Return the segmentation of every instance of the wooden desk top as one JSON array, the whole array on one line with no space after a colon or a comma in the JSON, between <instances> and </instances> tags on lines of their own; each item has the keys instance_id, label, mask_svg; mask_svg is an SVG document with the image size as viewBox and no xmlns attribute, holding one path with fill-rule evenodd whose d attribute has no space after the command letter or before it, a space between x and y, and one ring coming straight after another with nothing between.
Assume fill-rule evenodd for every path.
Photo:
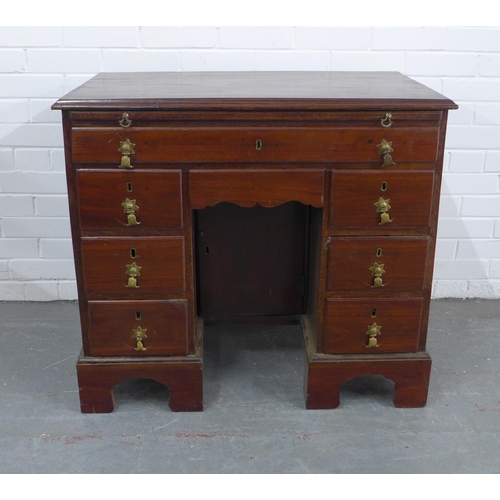
<instances>
[{"instance_id":1,"label":"wooden desk top","mask_svg":"<svg viewBox=\"0 0 500 500\"><path fill-rule=\"evenodd\" d=\"M69 93L54 104L53 109L68 110L100 108L99 110L111 109L159 110L190 109L305 110L333 111L340 110L432 110L457 109L457 105L449 99L421 84L397 72L141 72L137 73L100 73L86 83Z\"/></svg>"}]
</instances>

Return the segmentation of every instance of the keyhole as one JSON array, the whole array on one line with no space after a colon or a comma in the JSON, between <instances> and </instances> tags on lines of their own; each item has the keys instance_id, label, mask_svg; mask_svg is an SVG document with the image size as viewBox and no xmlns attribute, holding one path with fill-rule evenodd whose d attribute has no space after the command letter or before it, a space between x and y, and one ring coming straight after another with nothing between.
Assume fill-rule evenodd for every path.
<instances>
[{"instance_id":1,"label":"keyhole","mask_svg":"<svg viewBox=\"0 0 500 500\"><path fill-rule=\"evenodd\" d=\"M210 248L211 247L207 246L206 245L205 252L207 255L210 254Z\"/></svg>"},{"instance_id":2,"label":"keyhole","mask_svg":"<svg viewBox=\"0 0 500 500\"><path fill-rule=\"evenodd\" d=\"M382 255L382 248L378 248L376 252L376 256L379 257L383 256Z\"/></svg>"},{"instance_id":3,"label":"keyhole","mask_svg":"<svg viewBox=\"0 0 500 500\"><path fill-rule=\"evenodd\" d=\"M385 182L382 182L381 189L382 191L386 191L388 186L387 187L387 182L383 181Z\"/></svg>"},{"instance_id":4,"label":"keyhole","mask_svg":"<svg viewBox=\"0 0 500 500\"><path fill-rule=\"evenodd\" d=\"M371 317L374 318L377 316L377 309L375 308L373 308L371 312Z\"/></svg>"},{"instance_id":5,"label":"keyhole","mask_svg":"<svg viewBox=\"0 0 500 500\"><path fill-rule=\"evenodd\" d=\"M136 319L137 320L141 320L141 316L142 317L141 311L136 311L135 315Z\"/></svg>"},{"instance_id":6,"label":"keyhole","mask_svg":"<svg viewBox=\"0 0 500 500\"><path fill-rule=\"evenodd\" d=\"M132 192L133 190L132 184L131 182L127 182L127 190L128 192Z\"/></svg>"},{"instance_id":7,"label":"keyhole","mask_svg":"<svg viewBox=\"0 0 500 500\"><path fill-rule=\"evenodd\" d=\"M261 150L263 144L261 139L257 139L256 142L256 150Z\"/></svg>"},{"instance_id":8,"label":"keyhole","mask_svg":"<svg viewBox=\"0 0 500 500\"><path fill-rule=\"evenodd\" d=\"M135 258L136 257L136 253L137 253L135 248L131 248L130 250L130 254L131 258Z\"/></svg>"}]
</instances>

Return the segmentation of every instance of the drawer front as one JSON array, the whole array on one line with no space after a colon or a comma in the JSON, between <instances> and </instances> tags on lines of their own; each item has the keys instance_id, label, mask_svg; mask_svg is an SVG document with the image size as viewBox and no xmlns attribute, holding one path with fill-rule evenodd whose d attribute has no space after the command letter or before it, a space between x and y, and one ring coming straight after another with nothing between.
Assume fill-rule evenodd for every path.
<instances>
[{"instance_id":1,"label":"drawer front","mask_svg":"<svg viewBox=\"0 0 500 500\"><path fill-rule=\"evenodd\" d=\"M382 151L383 140L390 144L390 156L394 162L434 161L437 157L439 130L433 127L420 127L400 129L364 128L332 128L328 127L282 128L246 128L230 127L194 128L161 128L149 127L130 129L103 127L77 127L72 130L72 151L73 161L79 163L115 163L119 166L124 149L122 143L128 139L133 146L124 151L131 163L170 162L213 162L236 161L240 162L301 161L374 162L383 164L386 150Z\"/></svg>"},{"instance_id":2,"label":"drawer front","mask_svg":"<svg viewBox=\"0 0 500 500\"><path fill-rule=\"evenodd\" d=\"M423 290L428 243L428 238L415 239L407 238L360 238L332 238L329 243L327 288L332 291L367 291L382 292Z\"/></svg>"},{"instance_id":3,"label":"drawer front","mask_svg":"<svg viewBox=\"0 0 500 500\"><path fill-rule=\"evenodd\" d=\"M327 299L324 345L324 352L331 354L346 354L350 353L367 354L398 352L417 352L423 299Z\"/></svg>"},{"instance_id":4,"label":"drawer front","mask_svg":"<svg viewBox=\"0 0 500 500\"><path fill-rule=\"evenodd\" d=\"M334 228L345 229L371 229L382 232L389 230L400 229L424 228L429 227L433 186L433 172L400 172L388 171L351 173L351 172L334 172L332 178L330 226Z\"/></svg>"},{"instance_id":5,"label":"drawer front","mask_svg":"<svg viewBox=\"0 0 500 500\"><path fill-rule=\"evenodd\" d=\"M230 202L245 207L251 207L257 203L265 207L272 207L291 201L298 201L304 204L322 208L324 204L324 170L289 169L289 170L190 170L189 177L190 205L194 209L199 209L208 206L213 206L220 202Z\"/></svg>"},{"instance_id":6,"label":"drawer front","mask_svg":"<svg viewBox=\"0 0 500 500\"><path fill-rule=\"evenodd\" d=\"M82 243L82 257L83 277L85 288L88 293L121 293L131 295L157 292L185 292L184 253L184 237L171 237L169 238L83 238Z\"/></svg>"},{"instance_id":7,"label":"drawer front","mask_svg":"<svg viewBox=\"0 0 500 500\"><path fill-rule=\"evenodd\" d=\"M187 301L183 300L175 301L159 301L90 301L88 305L90 352L90 356L127 356L160 355L187 355Z\"/></svg>"},{"instance_id":8,"label":"drawer front","mask_svg":"<svg viewBox=\"0 0 500 500\"><path fill-rule=\"evenodd\" d=\"M115 229L127 235L142 233L152 229L181 228L182 222L181 171L137 171L121 172L95 171L77 171L77 177L81 229Z\"/></svg>"}]
</instances>

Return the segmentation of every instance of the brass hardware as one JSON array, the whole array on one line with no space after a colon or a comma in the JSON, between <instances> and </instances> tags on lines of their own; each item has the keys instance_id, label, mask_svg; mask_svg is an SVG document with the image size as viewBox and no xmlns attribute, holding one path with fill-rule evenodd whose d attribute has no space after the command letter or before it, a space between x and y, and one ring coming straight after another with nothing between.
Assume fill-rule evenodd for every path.
<instances>
[{"instance_id":1,"label":"brass hardware","mask_svg":"<svg viewBox=\"0 0 500 500\"><path fill-rule=\"evenodd\" d=\"M390 113L386 113L385 117L381 119L381 125L386 128L387 128L391 127L392 123L392 114Z\"/></svg>"},{"instance_id":2,"label":"brass hardware","mask_svg":"<svg viewBox=\"0 0 500 500\"><path fill-rule=\"evenodd\" d=\"M377 341L377 336L381 335L381 326L379 326L375 323L371 324L373 325L369 325L366 333L369 337L367 348L379 347L379 345Z\"/></svg>"},{"instance_id":3,"label":"brass hardware","mask_svg":"<svg viewBox=\"0 0 500 500\"><path fill-rule=\"evenodd\" d=\"M377 309L375 308L373 308L371 313L371 317L374 318L377 316Z\"/></svg>"},{"instance_id":4,"label":"brass hardware","mask_svg":"<svg viewBox=\"0 0 500 500\"><path fill-rule=\"evenodd\" d=\"M382 275L386 272L384 268L385 264L378 264L376 261L369 269L371 273L371 276L374 277L374 283L371 287L382 287L384 286L382 278Z\"/></svg>"},{"instance_id":5,"label":"brass hardware","mask_svg":"<svg viewBox=\"0 0 500 500\"><path fill-rule=\"evenodd\" d=\"M126 198L121 204L124 210L124 212L127 216L127 226L137 225L142 224L137 221L135 213L139 208L136 203L136 199L132 200Z\"/></svg>"},{"instance_id":6,"label":"brass hardware","mask_svg":"<svg viewBox=\"0 0 500 500\"><path fill-rule=\"evenodd\" d=\"M125 156L124 154L121 159L121 164L120 162L119 168L132 169L133 167L130 162L130 160L129 156Z\"/></svg>"},{"instance_id":7,"label":"brass hardware","mask_svg":"<svg viewBox=\"0 0 500 500\"><path fill-rule=\"evenodd\" d=\"M119 123L123 128L127 128L131 126L132 121L129 117L129 115L128 113L124 113L123 112L122 117L119 121Z\"/></svg>"},{"instance_id":8,"label":"brass hardware","mask_svg":"<svg viewBox=\"0 0 500 500\"><path fill-rule=\"evenodd\" d=\"M135 313L136 320L140 321L142 319L142 315L141 311L136 311L136 315Z\"/></svg>"},{"instance_id":9,"label":"brass hardware","mask_svg":"<svg viewBox=\"0 0 500 500\"><path fill-rule=\"evenodd\" d=\"M376 252L376 256L379 257L383 256L382 255L382 248L378 248Z\"/></svg>"},{"instance_id":10,"label":"brass hardware","mask_svg":"<svg viewBox=\"0 0 500 500\"><path fill-rule=\"evenodd\" d=\"M381 187L381 191L387 191L388 184L386 183L388 182L383 181L385 182L382 182Z\"/></svg>"},{"instance_id":11,"label":"brass hardware","mask_svg":"<svg viewBox=\"0 0 500 500\"><path fill-rule=\"evenodd\" d=\"M132 169L133 167L130 161L130 155L135 153L134 149L135 145L128 139L124 141L120 141L120 147L118 150L118 152L122 153L121 164L120 162L119 168Z\"/></svg>"},{"instance_id":12,"label":"brass hardware","mask_svg":"<svg viewBox=\"0 0 500 500\"><path fill-rule=\"evenodd\" d=\"M392 158L390 153L394 151L392 147L393 141L389 142L384 139L383 139L380 144L377 145L377 151L380 156L383 156L383 164L382 166L394 165L395 163Z\"/></svg>"},{"instance_id":13,"label":"brass hardware","mask_svg":"<svg viewBox=\"0 0 500 500\"><path fill-rule=\"evenodd\" d=\"M130 254L131 258L136 258L137 254L136 250L135 248L131 248L130 250Z\"/></svg>"},{"instance_id":14,"label":"brass hardware","mask_svg":"<svg viewBox=\"0 0 500 500\"><path fill-rule=\"evenodd\" d=\"M261 139L257 139L256 142L256 150L262 150L263 144L262 140Z\"/></svg>"},{"instance_id":15,"label":"brass hardware","mask_svg":"<svg viewBox=\"0 0 500 500\"><path fill-rule=\"evenodd\" d=\"M124 155L128 155L135 154L134 148L135 144L130 141L131 140L127 139L124 141L120 141L120 148L117 150Z\"/></svg>"},{"instance_id":16,"label":"brass hardware","mask_svg":"<svg viewBox=\"0 0 500 500\"><path fill-rule=\"evenodd\" d=\"M128 192L132 192L133 191L133 187L131 182L127 182L126 187L127 185L127 190Z\"/></svg>"},{"instance_id":17,"label":"brass hardware","mask_svg":"<svg viewBox=\"0 0 500 500\"><path fill-rule=\"evenodd\" d=\"M137 284L137 278L138 276L139 278L142 267L137 265L134 261L132 264L126 265L126 270L125 274L129 275L128 281L125 287L130 288L140 288Z\"/></svg>"},{"instance_id":18,"label":"brass hardware","mask_svg":"<svg viewBox=\"0 0 500 500\"><path fill-rule=\"evenodd\" d=\"M143 342L143 340L147 338L146 331L147 333L147 329L143 329L143 328L139 326L139 327L132 329L133 333L132 339L136 340L137 344L135 348L136 351L144 351L148 350L144 347Z\"/></svg>"},{"instance_id":19,"label":"brass hardware","mask_svg":"<svg viewBox=\"0 0 500 500\"><path fill-rule=\"evenodd\" d=\"M391 207L389 203L390 199L385 200L384 198L380 197L378 201L374 204L376 207L376 213L380 213L380 217L381 219L379 223L379 225L381 225L392 222L392 220L389 216L388 211Z\"/></svg>"}]
</instances>

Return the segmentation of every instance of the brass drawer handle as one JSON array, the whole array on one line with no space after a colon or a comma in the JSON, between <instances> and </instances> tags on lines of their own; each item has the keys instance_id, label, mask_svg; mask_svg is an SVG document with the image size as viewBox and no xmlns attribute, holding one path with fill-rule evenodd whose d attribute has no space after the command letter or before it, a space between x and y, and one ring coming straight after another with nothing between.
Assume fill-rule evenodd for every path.
<instances>
[{"instance_id":1,"label":"brass drawer handle","mask_svg":"<svg viewBox=\"0 0 500 500\"><path fill-rule=\"evenodd\" d=\"M135 213L140 207L136 204L136 200L134 198L133 200L126 198L121 204L123 208L124 212L127 216L127 221L126 226L130 226L137 225L142 224L137 221Z\"/></svg>"},{"instance_id":2,"label":"brass drawer handle","mask_svg":"<svg viewBox=\"0 0 500 500\"><path fill-rule=\"evenodd\" d=\"M139 278L142 267L137 265L134 261L132 264L130 264L126 265L126 269L125 274L129 275L128 281L125 287L130 288L140 288L137 284L137 278L138 276Z\"/></svg>"},{"instance_id":3,"label":"brass drawer handle","mask_svg":"<svg viewBox=\"0 0 500 500\"><path fill-rule=\"evenodd\" d=\"M378 201L374 204L376 208L376 212L380 214L380 220L379 225L387 224L388 223L392 222L392 219L390 219L388 212L391 208L390 203L389 205L390 199L385 199L381 197L380 197Z\"/></svg>"},{"instance_id":4,"label":"brass drawer handle","mask_svg":"<svg viewBox=\"0 0 500 500\"><path fill-rule=\"evenodd\" d=\"M386 272L384 268L385 264L378 264L376 261L369 269L371 273L371 275L374 279L374 283L371 288L381 287L385 286L382 279L382 275Z\"/></svg>"},{"instance_id":5,"label":"brass drawer handle","mask_svg":"<svg viewBox=\"0 0 500 500\"><path fill-rule=\"evenodd\" d=\"M133 167L130 161L130 155L135 154L134 148L135 144L128 139L124 141L120 141L120 147L118 150L122 155L121 162L118 168L132 169Z\"/></svg>"},{"instance_id":6,"label":"brass drawer handle","mask_svg":"<svg viewBox=\"0 0 500 500\"><path fill-rule=\"evenodd\" d=\"M388 113L385 114L385 117L381 119L381 124L383 127L387 128L391 127L392 123L392 114L388 112Z\"/></svg>"},{"instance_id":7,"label":"brass drawer handle","mask_svg":"<svg viewBox=\"0 0 500 500\"><path fill-rule=\"evenodd\" d=\"M127 113L123 113L121 119L120 118L119 123L123 128L127 128L131 126L132 122L133 121L129 118L129 114Z\"/></svg>"},{"instance_id":8,"label":"brass drawer handle","mask_svg":"<svg viewBox=\"0 0 500 500\"><path fill-rule=\"evenodd\" d=\"M382 327L377 325L376 323L371 324L373 325L369 325L366 334L367 335L369 336L368 343L365 347L370 348L379 347L380 345L378 344L377 337L381 335L381 331L380 331Z\"/></svg>"},{"instance_id":9,"label":"brass drawer handle","mask_svg":"<svg viewBox=\"0 0 500 500\"><path fill-rule=\"evenodd\" d=\"M392 147L393 141L389 142L384 139L383 139L380 144L377 145L377 151L380 156L383 156L383 164L382 166L394 165L395 163L392 158L391 153L394 151Z\"/></svg>"},{"instance_id":10,"label":"brass drawer handle","mask_svg":"<svg viewBox=\"0 0 500 500\"><path fill-rule=\"evenodd\" d=\"M147 338L146 331L147 333L147 328L145 329L139 326L139 327L132 329L133 334L132 338L136 341L136 346L134 349L137 351L145 351L148 350L144 347L143 340Z\"/></svg>"}]
</instances>

